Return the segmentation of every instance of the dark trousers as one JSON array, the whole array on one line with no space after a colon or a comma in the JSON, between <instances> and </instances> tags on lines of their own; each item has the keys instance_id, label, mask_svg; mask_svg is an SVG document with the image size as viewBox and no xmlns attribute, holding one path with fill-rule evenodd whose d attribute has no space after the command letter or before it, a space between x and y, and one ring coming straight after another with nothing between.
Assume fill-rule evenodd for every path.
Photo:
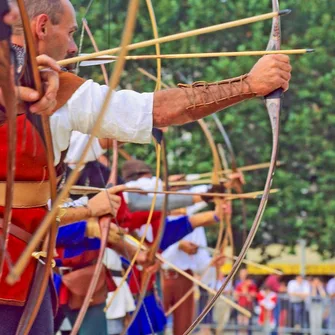
<instances>
[{"instance_id":1,"label":"dark trousers","mask_svg":"<svg viewBox=\"0 0 335 335\"><path fill-rule=\"evenodd\" d=\"M78 335L108 335L107 328L107 322L104 310L105 303L89 307L85 316L82 324L79 331ZM64 307L63 311L68 318L72 326L73 326L76 320L80 310L72 310L67 307Z\"/></svg>"},{"instance_id":2,"label":"dark trousers","mask_svg":"<svg viewBox=\"0 0 335 335\"><path fill-rule=\"evenodd\" d=\"M53 335L54 327L53 322L53 318L52 301L50 291L50 287L48 287L44 298L42 302L41 306L31 330L29 335ZM15 335L24 307L13 306L7 305L0 305L0 334Z\"/></svg>"}]
</instances>

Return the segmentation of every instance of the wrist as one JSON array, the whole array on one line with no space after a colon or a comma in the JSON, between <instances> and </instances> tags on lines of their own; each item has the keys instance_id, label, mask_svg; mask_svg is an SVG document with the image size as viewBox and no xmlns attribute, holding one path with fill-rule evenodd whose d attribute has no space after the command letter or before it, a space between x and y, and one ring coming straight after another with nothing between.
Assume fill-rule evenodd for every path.
<instances>
[{"instance_id":1,"label":"wrist","mask_svg":"<svg viewBox=\"0 0 335 335\"><path fill-rule=\"evenodd\" d=\"M86 211L85 217L87 218L91 218L95 216L92 214L94 214L91 208L88 204L86 204L82 206L86 209Z\"/></svg>"},{"instance_id":2,"label":"wrist","mask_svg":"<svg viewBox=\"0 0 335 335\"><path fill-rule=\"evenodd\" d=\"M218 217L216 213L214 213L213 218L216 223L219 223L220 222L220 218Z\"/></svg>"}]
</instances>

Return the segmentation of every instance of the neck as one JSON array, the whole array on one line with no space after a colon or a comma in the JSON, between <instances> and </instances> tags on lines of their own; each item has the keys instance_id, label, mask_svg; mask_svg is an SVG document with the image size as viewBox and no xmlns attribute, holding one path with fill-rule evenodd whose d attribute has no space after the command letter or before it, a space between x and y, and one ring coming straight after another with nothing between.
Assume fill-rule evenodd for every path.
<instances>
[{"instance_id":1,"label":"neck","mask_svg":"<svg viewBox=\"0 0 335 335\"><path fill-rule=\"evenodd\" d=\"M11 42L14 44L18 45L22 47L24 46L24 36L22 35L12 35Z\"/></svg>"}]
</instances>

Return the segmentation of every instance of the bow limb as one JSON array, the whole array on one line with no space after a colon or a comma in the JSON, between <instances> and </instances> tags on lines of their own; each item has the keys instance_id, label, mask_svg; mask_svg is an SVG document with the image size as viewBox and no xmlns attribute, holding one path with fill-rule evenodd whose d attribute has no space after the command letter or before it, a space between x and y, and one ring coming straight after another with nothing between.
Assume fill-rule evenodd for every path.
<instances>
[{"instance_id":1,"label":"bow limb","mask_svg":"<svg viewBox=\"0 0 335 335\"><path fill-rule=\"evenodd\" d=\"M76 165L55 201L53 206L35 233L27 247L21 255L18 261L10 273L7 280L10 282L14 282L22 273L26 267L32 252L43 238L49 227L52 221L58 214L59 210L64 198L66 198L71 188L76 181L84 162L85 158L91 147L92 143L98 132L107 110L114 91L118 85L121 74L123 70L127 53L127 47L131 40L134 31L139 0L130 0L128 8L128 15L123 34L119 57L119 58L115 65L114 70L109 83L109 88L102 106L101 110L98 115L96 123L95 123L91 132L91 136L85 147L81 156Z\"/></svg>"},{"instance_id":2,"label":"bow limb","mask_svg":"<svg viewBox=\"0 0 335 335\"><path fill-rule=\"evenodd\" d=\"M238 171L236 155L231 142L229 136L221 122L216 114L212 114L212 117L215 123L225 142L226 146L228 149L231 159L232 172L236 173ZM241 199L242 209L243 234L243 243L245 242L247 231L247 212L246 203L244 199ZM242 183L238 181L235 185L236 190L238 194L242 194L243 192L243 188Z\"/></svg>"},{"instance_id":3,"label":"bow limb","mask_svg":"<svg viewBox=\"0 0 335 335\"><path fill-rule=\"evenodd\" d=\"M161 210L161 214L159 228L157 232L155 239L148 252L148 263L153 264L160 246L164 231L167 212L168 202L168 197L169 196L165 195L163 205ZM146 294L147 289L149 285L151 278L154 274L149 272L144 269L143 274L141 280L141 287L139 297L136 303L136 308L132 314L130 319L126 327L122 331L121 335L125 335L132 324L135 320L141 308L142 304L145 306L145 302L144 301ZM164 174L164 179L165 185L168 185L168 168L166 154L166 147L164 139L161 133L162 138L161 139L160 144L162 151L163 168ZM139 248L143 248L144 244L139 242ZM153 329L150 330L154 333ZM166 189L169 186L165 186ZM149 322L150 326L152 324Z\"/></svg>"},{"instance_id":4,"label":"bow limb","mask_svg":"<svg viewBox=\"0 0 335 335\"><path fill-rule=\"evenodd\" d=\"M199 119L198 123L206 137L211 149L213 159L213 163L212 184L215 185L220 186L220 180L219 173L222 169L218 152L212 135L206 123L203 119ZM218 254L219 253L220 247L222 242L224 229L224 217L221 204L221 200L217 198L214 198L215 205L219 207L219 216L220 222L218 238L217 243L215 248Z\"/></svg>"},{"instance_id":5,"label":"bow limb","mask_svg":"<svg viewBox=\"0 0 335 335\"><path fill-rule=\"evenodd\" d=\"M71 335L77 334L80 328L90 303L98 282L99 277L103 267L103 259L108 240L108 234L112 218L109 214L99 219L99 221L101 232L101 238L99 254L93 276L87 293L84 300L83 304L71 333ZM119 71L115 67L110 83L110 94L117 85L125 63L125 57L127 53L126 48L130 42L134 31L135 25L139 2L138 0L131 0L128 9L127 21L124 29L122 41L122 49L120 57L121 61L119 64ZM117 164L114 164L111 173L109 183L114 176L117 176ZM103 115L104 107L101 113ZM93 133L91 137L93 139Z\"/></svg>"},{"instance_id":6,"label":"bow limb","mask_svg":"<svg viewBox=\"0 0 335 335\"><path fill-rule=\"evenodd\" d=\"M9 230L11 217L14 186L15 169L16 147L16 138L17 140L16 129L17 102L16 98L13 70L13 66L11 63L11 50L10 43L11 29L2 21L0 23L1 27L0 40L0 87L5 109L8 128L7 133L8 150L7 157L6 193L5 200L5 205L2 230L2 234L0 238L0 278L1 276L5 258L9 256L7 253L7 247ZM0 6L0 15L2 20L4 14L6 14L9 10L7 1L3 1Z\"/></svg>"},{"instance_id":7,"label":"bow limb","mask_svg":"<svg viewBox=\"0 0 335 335\"><path fill-rule=\"evenodd\" d=\"M165 195L163 204L158 232L148 254L148 260L151 264L154 262L156 253L159 248L164 231L168 202L168 196ZM152 275L145 270L141 280L141 288L139 297L137 301L136 308L131 317L127 325L123 330L121 334L122 335L126 334L128 330L136 318L141 308L141 306L144 301L145 295ZM164 173L165 189L168 190L168 172L165 143L163 138L163 134L161 130L156 130L153 135L156 140L156 155L158 160L158 151L160 152L160 156L162 156L164 169ZM159 36L156 18L153 6L151 0L146 0L147 7L149 14L152 27L153 35L156 40ZM161 59L157 58L156 62L157 66L157 78L155 91L161 90ZM160 47L160 43L155 44L156 55L158 56L161 54ZM161 175L157 169L155 191L158 191L158 179ZM154 208L154 202L157 200L155 195L149 216L152 216ZM144 244L144 241L138 245L139 251ZM157 166L160 166L161 161L159 156L159 162L157 159ZM146 231L151 220L151 219L147 222ZM145 232L144 237L147 236ZM152 333L153 329L151 329Z\"/></svg>"},{"instance_id":8,"label":"bow limb","mask_svg":"<svg viewBox=\"0 0 335 335\"><path fill-rule=\"evenodd\" d=\"M81 326L83 320L87 312L92 297L96 289L97 283L103 269L103 259L107 245L108 241L108 236L112 220L112 215L106 215L98 219L99 220L101 239L98 258L96 264L91 281L88 288L86 297L82 306L78 314L72 333L77 333ZM118 144L117 140L113 140L113 154L112 167L110 175L107 182L107 187L110 185L116 185L118 173L117 174L118 164ZM90 30L86 20L83 18L83 25L87 33L96 52L99 51L93 35ZM108 85L108 76L107 71L104 65L102 63L101 67L103 75L105 80L105 84Z\"/></svg>"},{"instance_id":9,"label":"bow limb","mask_svg":"<svg viewBox=\"0 0 335 335\"><path fill-rule=\"evenodd\" d=\"M48 285L51 272L51 265L53 260L57 231L57 223L55 219L51 222L49 233L43 244L42 252L46 252L46 258L43 265L40 263L37 264L37 268L26 305L18 326L16 334L28 334L34 322L44 297ZM30 23L23 0L17 1L24 29L26 48L26 67L22 79L23 85L36 89L41 97L44 92L36 59L37 55L34 45L34 38L30 27ZM41 123L42 126L47 158L48 171L50 187L51 202L53 203L57 195L57 183L56 172L54 166L54 156L49 117L32 115L28 112L28 117L34 125Z\"/></svg>"},{"instance_id":10,"label":"bow limb","mask_svg":"<svg viewBox=\"0 0 335 335\"><path fill-rule=\"evenodd\" d=\"M235 250L234 242L232 226L232 213L231 215L232 201L227 199L225 201L226 206L230 208L225 208L224 216L224 220L226 224L226 230L223 242L221 247L220 254L224 255L224 251L230 241L232 256L234 256L234 248ZM222 145L218 144L217 148L220 156L223 168L226 169L228 168L228 163L225 152ZM230 187L226 190L228 194L232 194L232 190Z\"/></svg>"},{"instance_id":11,"label":"bow limb","mask_svg":"<svg viewBox=\"0 0 335 335\"><path fill-rule=\"evenodd\" d=\"M279 142L279 124L281 105L281 101L282 89L278 89L265 98L265 102L270 120L272 132L272 149L270 165L264 189L264 193L263 195L250 231L241 251L236 262L235 262L231 271L218 291L205 308L184 334L185 335L190 334L211 309L216 301L228 284L236 274L239 269L246 254L251 245L256 234L265 210L276 166ZM280 50L281 39L280 18L277 18L273 18L271 34L267 49L272 50ZM279 4L278 0L272 0L273 11L279 10Z\"/></svg>"}]
</instances>

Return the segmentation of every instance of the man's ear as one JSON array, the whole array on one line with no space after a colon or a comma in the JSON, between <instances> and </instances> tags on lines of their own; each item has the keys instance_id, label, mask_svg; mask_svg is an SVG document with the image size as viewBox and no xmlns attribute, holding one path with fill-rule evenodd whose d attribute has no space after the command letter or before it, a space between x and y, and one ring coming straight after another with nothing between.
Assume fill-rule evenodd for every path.
<instances>
[{"instance_id":1,"label":"man's ear","mask_svg":"<svg viewBox=\"0 0 335 335\"><path fill-rule=\"evenodd\" d=\"M44 14L41 14L35 18L36 26L35 24L36 30L36 34L38 38L38 39L43 40L45 39L48 33L48 24L50 20L49 19L48 15Z\"/></svg>"}]
</instances>

